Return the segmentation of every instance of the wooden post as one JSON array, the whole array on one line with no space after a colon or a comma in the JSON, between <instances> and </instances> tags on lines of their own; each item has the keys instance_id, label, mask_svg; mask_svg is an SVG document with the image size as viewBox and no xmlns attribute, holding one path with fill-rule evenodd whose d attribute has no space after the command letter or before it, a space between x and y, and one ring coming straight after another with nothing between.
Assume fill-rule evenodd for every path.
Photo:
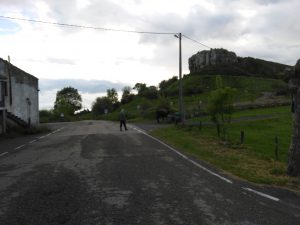
<instances>
[{"instance_id":1,"label":"wooden post","mask_svg":"<svg viewBox=\"0 0 300 225\"><path fill-rule=\"evenodd\" d=\"M240 136L240 143L243 144L244 142L244 131L241 131Z\"/></svg>"},{"instance_id":2,"label":"wooden post","mask_svg":"<svg viewBox=\"0 0 300 225\"><path fill-rule=\"evenodd\" d=\"M202 130L202 121L200 121L199 124L199 130Z\"/></svg>"},{"instance_id":3,"label":"wooden post","mask_svg":"<svg viewBox=\"0 0 300 225\"><path fill-rule=\"evenodd\" d=\"M279 159L278 152L279 146L278 148L279 142L278 136L275 136L275 158L277 162Z\"/></svg>"}]
</instances>

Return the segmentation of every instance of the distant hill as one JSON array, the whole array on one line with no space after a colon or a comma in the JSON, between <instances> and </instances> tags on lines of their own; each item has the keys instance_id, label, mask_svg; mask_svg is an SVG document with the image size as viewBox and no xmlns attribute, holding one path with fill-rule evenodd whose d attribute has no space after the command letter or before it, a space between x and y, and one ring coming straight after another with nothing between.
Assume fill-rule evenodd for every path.
<instances>
[{"instance_id":1,"label":"distant hill","mask_svg":"<svg viewBox=\"0 0 300 225\"><path fill-rule=\"evenodd\" d=\"M211 50L199 52L189 58L189 64L190 74L195 75L195 74L204 75L222 75L243 76L247 76L267 78L278 79L285 79L284 72L286 68L292 68L292 66L287 65L264 60L250 57L239 57L233 52L231 52L225 49L211 49Z\"/></svg>"}]
</instances>

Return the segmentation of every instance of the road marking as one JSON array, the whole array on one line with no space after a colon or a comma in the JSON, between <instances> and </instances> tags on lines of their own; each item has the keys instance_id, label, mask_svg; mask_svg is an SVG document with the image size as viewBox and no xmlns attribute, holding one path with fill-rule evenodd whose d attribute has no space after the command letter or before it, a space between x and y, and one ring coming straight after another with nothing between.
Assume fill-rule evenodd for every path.
<instances>
[{"instance_id":1,"label":"road marking","mask_svg":"<svg viewBox=\"0 0 300 225\"><path fill-rule=\"evenodd\" d=\"M62 127L58 129L53 131L51 134L57 133L58 132L64 129L66 127Z\"/></svg>"},{"instance_id":2,"label":"road marking","mask_svg":"<svg viewBox=\"0 0 300 225\"><path fill-rule=\"evenodd\" d=\"M0 154L0 158L1 157L5 155L9 153L8 152L4 152Z\"/></svg>"},{"instance_id":3,"label":"road marking","mask_svg":"<svg viewBox=\"0 0 300 225\"><path fill-rule=\"evenodd\" d=\"M24 143L23 145L16 147L15 150L17 150L24 147L25 145Z\"/></svg>"},{"instance_id":4,"label":"road marking","mask_svg":"<svg viewBox=\"0 0 300 225\"><path fill-rule=\"evenodd\" d=\"M61 131L61 130L65 128L63 127L61 128L60 128L56 130L51 133L49 133L43 136L38 137L38 138L33 140L28 143L31 144L50 135L57 132ZM25 145L26 147L26 144L22 144L24 145L21 145L15 148L14 150L18 150L24 147ZM0 157L5 155L9 153L7 152L3 152L5 153L1 153L0 156Z\"/></svg>"},{"instance_id":5,"label":"road marking","mask_svg":"<svg viewBox=\"0 0 300 225\"><path fill-rule=\"evenodd\" d=\"M274 201L279 201L280 199L264 193L254 190L250 188L242 187L242 189L243 189L256 194L263 197L270 199Z\"/></svg>"},{"instance_id":6,"label":"road marking","mask_svg":"<svg viewBox=\"0 0 300 225\"><path fill-rule=\"evenodd\" d=\"M132 128L141 133L142 133L147 136L158 142L171 150L180 156L196 166L209 173L214 176L218 177L220 179L228 183L232 184L234 183L230 180L210 170L196 162L190 159L189 158L178 151L160 140L154 137L139 129L134 127L132 127Z\"/></svg>"}]
</instances>

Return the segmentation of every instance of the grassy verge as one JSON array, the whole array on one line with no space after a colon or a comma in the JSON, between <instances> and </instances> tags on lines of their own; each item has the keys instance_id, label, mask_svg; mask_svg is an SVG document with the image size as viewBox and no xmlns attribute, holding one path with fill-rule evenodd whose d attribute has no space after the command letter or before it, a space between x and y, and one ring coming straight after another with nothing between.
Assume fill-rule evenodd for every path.
<instances>
[{"instance_id":1,"label":"grassy verge","mask_svg":"<svg viewBox=\"0 0 300 225\"><path fill-rule=\"evenodd\" d=\"M184 151L210 163L233 175L252 182L260 184L277 185L300 191L300 180L286 176L286 165L290 139L291 133L291 116L288 107L279 107L277 108L272 108L272 114L276 116L275 118L262 120L238 122L230 125L229 130L229 142L225 143L220 141L216 135L216 130L214 126L204 126L201 131L196 127L181 127L177 126L160 129L153 131L153 135L161 139L180 150ZM277 135L279 139L279 159L276 161L275 152L275 146L274 139ZM245 131L245 141L243 145L239 143L241 130ZM240 114L252 115L252 113L244 111Z\"/></svg>"}]
</instances>

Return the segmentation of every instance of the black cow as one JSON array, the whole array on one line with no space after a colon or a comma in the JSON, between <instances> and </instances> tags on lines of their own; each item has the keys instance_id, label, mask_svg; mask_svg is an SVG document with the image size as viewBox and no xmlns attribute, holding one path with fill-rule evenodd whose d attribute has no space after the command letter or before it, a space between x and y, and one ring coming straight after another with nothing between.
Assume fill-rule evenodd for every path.
<instances>
[{"instance_id":1,"label":"black cow","mask_svg":"<svg viewBox=\"0 0 300 225\"><path fill-rule=\"evenodd\" d=\"M165 120L168 116L170 112L168 109L163 108L161 109L157 109L156 112L156 117L157 123L160 123L160 119Z\"/></svg>"}]
</instances>

